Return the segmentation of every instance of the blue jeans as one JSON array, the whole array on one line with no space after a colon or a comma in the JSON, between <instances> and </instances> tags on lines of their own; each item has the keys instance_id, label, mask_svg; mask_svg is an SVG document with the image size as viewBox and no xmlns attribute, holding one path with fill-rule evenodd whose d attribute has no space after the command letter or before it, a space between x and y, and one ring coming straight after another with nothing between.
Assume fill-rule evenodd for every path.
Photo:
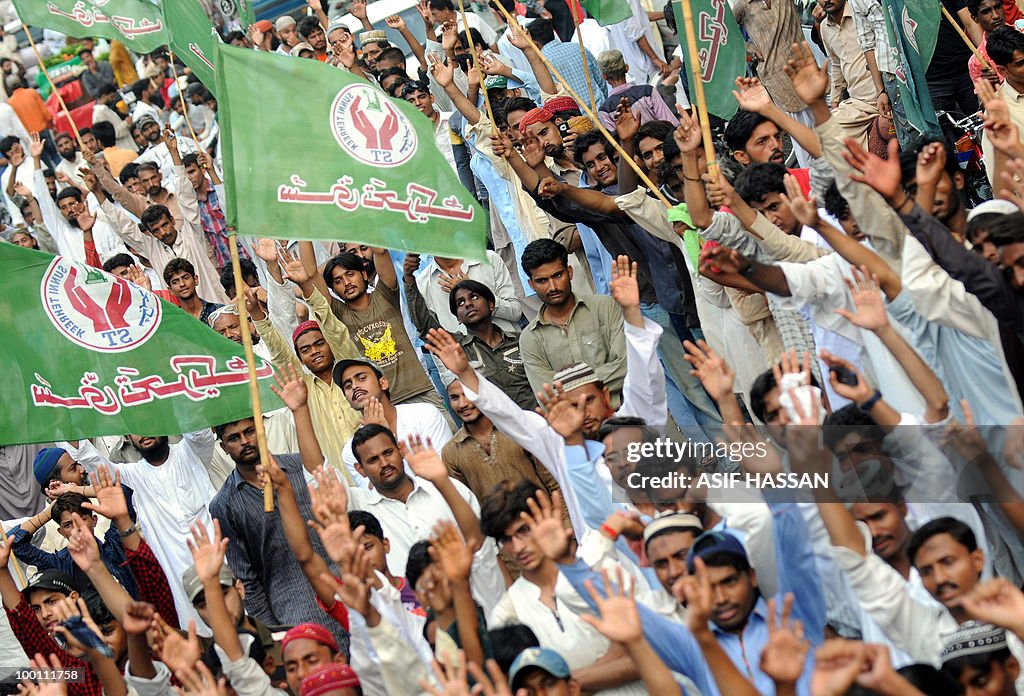
<instances>
[{"instance_id":1,"label":"blue jeans","mask_svg":"<svg viewBox=\"0 0 1024 696\"><path fill-rule=\"evenodd\" d=\"M917 133L908 120L896 77L888 73L881 73L885 90L889 97L897 138L902 148L908 148L917 137Z\"/></svg>"},{"instance_id":2,"label":"blue jeans","mask_svg":"<svg viewBox=\"0 0 1024 696\"><path fill-rule=\"evenodd\" d=\"M658 355L666 374L666 388L669 412L684 435L695 441L710 442L704 426L720 426L722 422L714 403L706 393L698 380L690 374L690 367L683 358L683 348L673 326L671 315L657 303L641 303L641 313L662 327L663 331L658 347Z\"/></svg>"}]
</instances>

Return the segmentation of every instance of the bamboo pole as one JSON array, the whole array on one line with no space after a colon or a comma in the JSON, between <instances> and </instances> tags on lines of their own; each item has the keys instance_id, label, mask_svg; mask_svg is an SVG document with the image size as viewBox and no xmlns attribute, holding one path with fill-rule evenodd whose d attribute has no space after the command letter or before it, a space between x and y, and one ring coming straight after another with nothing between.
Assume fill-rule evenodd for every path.
<instances>
[{"instance_id":1,"label":"bamboo pole","mask_svg":"<svg viewBox=\"0 0 1024 696\"><path fill-rule=\"evenodd\" d=\"M986 59L984 58L960 25L953 17L946 8L940 2L940 8L944 16L953 27L981 64L982 68L987 70L991 67Z\"/></svg>"},{"instance_id":2,"label":"bamboo pole","mask_svg":"<svg viewBox=\"0 0 1024 696\"><path fill-rule=\"evenodd\" d=\"M84 151L84 146L76 124L60 93L45 67L43 59L26 25L22 22L22 27L28 39L37 60L38 64L51 88L52 92L57 96L58 101L70 124L80 149Z\"/></svg>"},{"instance_id":3,"label":"bamboo pole","mask_svg":"<svg viewBox=\"0 0 1024 696\"><path fill-rule=\"evenodd\" d=\"M476 49L466 17L463 0L458 0L459 9L468 46L468 49L471 53L473 66L476 70L480 83L480 88L483 94L484 101L487 114L492 126L492 132L496 132L496 127L491 104L484 81L484 75L479 65Z\"/></svg>"},{"instance_id":4,"label":"bamboo pole","mask_svg":"<svg viewBox=\"0 0 1024 696\"><path fill-rule=\"evenodd\" d=\"M554 77L575 100L594 125L607 139L635 172L639 178L660 201L668 208L675 207L635 162L633 156L627 154L618 142L606 129L597 116L575 92L561 74L543 54L528 34L518 24L501 3L494 3L496 7L504 14L509 25L516 27Z\"/></svg>"},{"instance_id":5,"label":"bamboo pole","mask_svg":"<svg viewBox=\"0 0 1024 696\"><path fill-rule=\"evenodd\" d=\"M246 286L242 276L238 251L237 231L230 227L228 236L236 294L236 300L239 311L239 322L242 327L242 341L248 369L250 395L261 463L265 469L269 468L270 458L264 425L259 385L256 373L255 359L251 334L248 328L249 317L245 299ZM266 476L263 490L264 498L264 510L269 513L274 511L273 490L269 476Z\"/></svg>"},{"instance_id":6,"label":"bamboo pole","mask_svg":"<svg viewBox=\"0 0 1024 696\"><path fill-rule=\"evenodd\" d=\"M576 34L580 49L581 61L589 95L591 108L596 112L598 108L587 61L587 54L580 28L580 22L574 7L570 7L570 11L574 22Z\"/></svg>"},{"instance_id":7,"label":"bamboo pole","mask_svg":"<svg viewBox=\"0 0 1024 696\"><path fill-rule=\"evenodd\" d=\"M713 181L717 181L719 172L714 147L711 135L702 71L698 52L691 4L690 0L682 0L683 19L689 59L694 84L693 89L705 153L708 173Z\"/></svg>"}]
</instances>

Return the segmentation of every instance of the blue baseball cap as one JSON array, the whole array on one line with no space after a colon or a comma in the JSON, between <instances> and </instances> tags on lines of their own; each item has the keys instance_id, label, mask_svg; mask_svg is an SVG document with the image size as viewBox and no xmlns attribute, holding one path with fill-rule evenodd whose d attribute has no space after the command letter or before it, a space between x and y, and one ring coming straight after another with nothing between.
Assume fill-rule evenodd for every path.
<instances>
[{"instance_id":1,"label":"blue baseball cap","mask_svg":"<svg viewBox=\"0 0 1024 696\"><path fill-rule=\"evenodd\" d=\"M61 457L68 453L63 448L55 447L48 447L39 451L35 457L33 463L33 474L38 484L43 487L51 476L56 468Z\"/></svg>"},{"instance_id":2,"label":"blue baseball cap","mask_svg":"<svg viewBox=\"0 0 1024 696\"><path fill-rule=\"evenodd\" d=\"M687 558L687 566L690 573L694 573L694 560L697 556L703 559L721 553L729 554L740 558L749 563L747 553L739 539L730 533L719 531L709 531L702 534L694 541Z\"/></svg>"},{"instance_id":3,"label":"blue baseball cap","mask_svg":"<svg viewBox=\"0 0 1024 696\"><path fill-rule=\"evenodd\" d=\"M566 679L571 676L571 670L563 657L555 651L547 648L532 647L524 650L514 660L509 671L509 677L510 685L513 691L522 686L518 682L519 677L530 668L536 668L541 669L557 678Z\"/></svg>"}]
</instances>

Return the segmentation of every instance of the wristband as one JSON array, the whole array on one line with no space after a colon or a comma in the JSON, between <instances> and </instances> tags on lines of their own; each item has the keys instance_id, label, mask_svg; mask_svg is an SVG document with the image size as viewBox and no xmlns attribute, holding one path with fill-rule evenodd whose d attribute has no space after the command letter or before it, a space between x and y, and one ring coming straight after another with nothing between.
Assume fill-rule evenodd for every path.
<instances>
[{"instance_id":1,"label":"wristband","mask_svg":"<svg viewBox=\"0 0 1024 696\"><path fill-rule=\"evenodd\" d=\"M898 205L893 206L894 210L899 211L910 199L910 194L904 190L905 195L903 201Z\"/></svg>"},{"instance_id":2,"label":"wristband","mask_svg":"<svg viewBox=\"0 0 1024 696\"><path fill-rule=\"evenodd\" d=\"M856 405L862 412L869 412L882 398L882 394L877 388L873 394L865 403Z\"/></svg>"},{"instance_id":3,"label":"wristband","mask_svg":"<svg viewBox=\"0 0 1024 696\"><path fill-rule=\"evenodd\" d=\"M740 271L740 275L746 278L750 277L754 270L754 267L752 263L748 263L747 267Z\"/></svg>"},{"instance_id":4,"label":"wristband","mask_svg":"<svg viewBox=\"0 0 1024 696\"><path fill-rule=\"evenodd\" d=\"M600 527L600 532L614 542L619 537L620 533L612 527L606 523L602 523Z\"/></svg>"},{"instance_id":5,"label":"wristband","mask_svg":"<svg viewBox=\"0 0 1024 696\"><path fill-rule=\"evenodd\" d=\"M130 527L125 530L119 532L120 537L123 539L128 537L140 531L140 526L138 522L134 522Z\"/></svg>"}]
</instances>

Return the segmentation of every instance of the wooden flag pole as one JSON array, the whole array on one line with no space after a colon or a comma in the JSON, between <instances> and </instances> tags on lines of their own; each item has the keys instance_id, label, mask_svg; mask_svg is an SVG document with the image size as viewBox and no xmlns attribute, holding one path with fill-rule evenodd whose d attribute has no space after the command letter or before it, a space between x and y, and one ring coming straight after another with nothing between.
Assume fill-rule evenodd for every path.
<instances>
[{"instance_id":1,"label":"wooden flag pole","mask_svg":"<svg viewBox=\"0 0 1024 696\"><path fill-rule=\"evenodd\" d=\"M237 232L234 228L228 228L228 237L236 294L236 300L239 312L239 322L242 327L242 340L248 371L250 395L261 463L265 469L269 468L270 458L264 425L259 386L256 371L255 359L251 334L248 329L249 317L245 299L247 287L242 277L238 251ZM264 512L274 512L273 490L269 476L266 476L263 490L264 498Z\"/></svg>"},{"instance_id":2,"label":"wooden flag pole","mask_svg":"<svg viewBox=\"0 0 1024 696\"><path fill-rule=\"evenodd\" d=\"M76 124L69 111L57 87L50 76L44 65L43 59L26 25L22 22L22 27L28 39L37 60L39 68L43 73L52 91L57 97L60 106L69 121L80 150L84 150L84 146Z\"/></svg>"},{"instance_id":3,"label":"wooden flag pole","mask_svg":"<svg viewBox=\"0 0 1024 696\"><path fill-rule=\"evenodd\" d=\"M570 6L570 12L573 18L577 37L580 49L581 59L582 66L589 95L591 108L596 112L598 108L587 61L587 53L580 28L580 22L577 14L574 8Z\"/></svg>"},{"instance_id":4,"label":"wooden flag pole","mask_svg":"<svg viewBox=\"0 0 1024 696\"><path fill-rule=\"evenodd\" d=\"M975 56L979 61L983 69L990 69L991 67L986 59L981 54L978 49L967 35L963 29L946 8L940 2L940 7L943 14Z\"/></svg>"},{"instance_id":5,"label":"wooden flag pole","mask_svg":"<svg viewBox=\"0 0 1024 696\"><path fill-rule=\"evenodd\" d=\"M462 19L464 31L474 67L477 71L478 77L480 80L480 88L483 93L483 97L487 114L492 126L492 132L496 132L496 126L490 100L488 96L483 73L480 67L475 45L473 42L471 32L466 17L463 0L458 0L460 15Z\"/></svg>"},{"instance_id":6,"label":"wooden flag pole","mask_svg":"<svg viewBox=\"0 0 1024 696\"><path fill-rule=\"evenodd\" d=\"M175 57L173 51L169 51L169 61L174 79L175 85L178 89L180 102L183 110L183 116L190 134L197 148L197 151L200 151L199 141L197 137L188 115L188 106L185 100L183 91L178 82L178 76L175 65Z\"/></svg>"},{"instance_id":7,"label":"wooden flag pole","mask_svg":"<svg viewBox=\"0 0 1024 696\"><path fill-rule=\"evenodd\" d=\"M694 87L693 91L695 98L707 163L708 173L713 181L717 181L719 172L710 127L702 73L697 47L691 4L690 0L682 0L683 20Z\"/></svg>"},{"instance_id":8,"label":"wooden flag pole","mask_svg":"<svg viewBox=\"0 0 1024 696\"><path fill-rule=\"evenodd\" d=\"M637 164L632 156L628 155L615 138L609 132L600 121L597 116L575 92L560 73L543 54L528 34L520 29L521 34L555 78L578 104L594 125L614 147L618 153L636 173L645 186L668 208L675 207ZM519 26L501 3L494 3L496 7L504 14L508 23L512 26Z\"/></svg>"}]
</instances>

